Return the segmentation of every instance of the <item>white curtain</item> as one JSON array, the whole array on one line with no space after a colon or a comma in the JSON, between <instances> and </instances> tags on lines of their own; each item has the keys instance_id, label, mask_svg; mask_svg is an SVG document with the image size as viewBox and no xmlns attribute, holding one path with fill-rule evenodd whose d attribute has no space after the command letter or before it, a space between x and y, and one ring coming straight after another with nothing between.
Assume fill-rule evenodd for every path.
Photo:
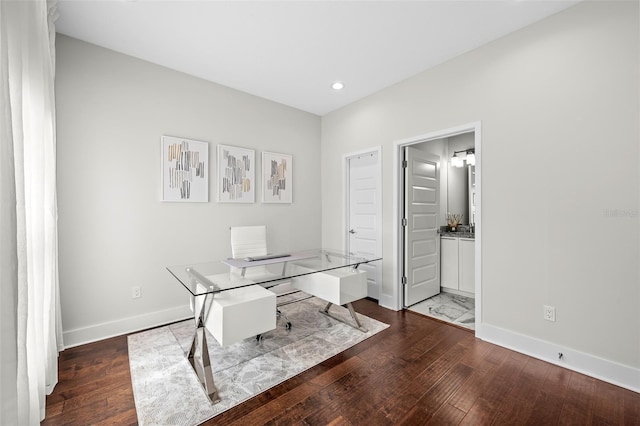
<instances>
[{"instance_id":1,"label":"white curtain","mask_svg":"<svg viewBox=\"0 0 640 426\"><path fill-rule=\"evenodd\" d=\"M55 2L43 0L0 0L0 331L0 425L37 425L45 416L45 396L50 393L57 382L57 358L62 346L58 283L55 111L54 90Z\"/></svg>"}]
</instances>

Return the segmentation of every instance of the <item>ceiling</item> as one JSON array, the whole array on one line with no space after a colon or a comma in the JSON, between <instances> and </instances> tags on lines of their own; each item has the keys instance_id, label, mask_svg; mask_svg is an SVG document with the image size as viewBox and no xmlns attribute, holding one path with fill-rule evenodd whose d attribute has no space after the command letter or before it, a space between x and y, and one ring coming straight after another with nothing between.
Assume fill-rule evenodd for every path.
<instances>
[{"instance_id":1,"label":"ceiling","mask_svg":"<svg viewBox=\"0 0 640 426\"><path fill-rule=\"evenodd\" d=\"M321 116L459 55L576 4L579 0L374 1L280 1L108 0L58 0L57 32L226 86ZM346 86L340 91L332 90L331 83L341 81Z\"/></svg>"}]
</instances>

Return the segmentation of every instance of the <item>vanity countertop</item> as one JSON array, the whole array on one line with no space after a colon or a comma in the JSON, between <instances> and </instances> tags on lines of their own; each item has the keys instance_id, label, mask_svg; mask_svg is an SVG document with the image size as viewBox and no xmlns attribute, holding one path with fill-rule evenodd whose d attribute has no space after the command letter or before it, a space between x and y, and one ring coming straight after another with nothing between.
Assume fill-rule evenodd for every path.
<instances>
[{"instance_id":1,"label":"vanity countertop","mask_svg":"<svg viewBox=\"0 0 640 426\"><path fill-rule=\"evenodd\" d=\"M467 232L444 232L440 233L441 237L445 237L464 238L475 239L475 233Z\"/></svg>"}]
</instances>

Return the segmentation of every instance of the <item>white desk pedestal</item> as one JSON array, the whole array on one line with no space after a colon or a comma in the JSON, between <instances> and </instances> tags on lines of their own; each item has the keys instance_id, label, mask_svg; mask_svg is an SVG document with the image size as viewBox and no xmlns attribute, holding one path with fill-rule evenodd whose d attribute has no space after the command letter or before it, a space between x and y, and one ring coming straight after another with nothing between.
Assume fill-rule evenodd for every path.
<instances>
[{"instance_id":1,"label":"white desk pedestal","mask_svg":"<svg viewBox=\"0 0 640 426\"><path fill-rule=\"evenodd\" d=\"M293 278L292 283L295 288L329 302L327 306L320 312L337 320L343 322L343 320L330 314L329 310L332 304L341 305L346 305L357 326L354 327L364 332L368 332L361 324L353 307L351 302L361 299L367 296L367 276L366 271L346 267L337 269L300 276Z\"/></svg>"},{"instance_id":2,"label":"white desk pedestal","mask_svg":"<svg viewBox=\"0 0 640 426\"><path fill-rule=\"evenodd\" d=\"M239 288L216 293L210 301L211 305L205 320L205 326L222 346L227 346L249 337L254 337L272 330L276 328L276 295L258 284L246 287ZM201 298L196 298L196 311L200 309Z\"/></svg>"}]
</instances>

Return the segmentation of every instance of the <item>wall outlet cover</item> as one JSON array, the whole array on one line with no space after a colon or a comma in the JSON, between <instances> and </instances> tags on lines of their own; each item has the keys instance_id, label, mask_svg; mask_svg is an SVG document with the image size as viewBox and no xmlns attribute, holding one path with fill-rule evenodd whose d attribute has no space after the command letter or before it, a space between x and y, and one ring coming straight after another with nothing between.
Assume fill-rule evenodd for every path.
<instances>
[{"instance_id":1,"label":"wall outlet cover","mask_svg":"<svg viewBox=\"0 0 640 426\"><path fill-rule=\"evenodd\" d=\"M545 305L544 308L544 318L545 320L555 322L555 320L556 312L555 307Z\"/></svg>"},{"instance_id":2,"label":"wall outlet cover","mask_svg":"<svg viewBox=\"0 0 640 426\"><path fill-rule=\"evenodd\" d=\"M131 288L132 293L131 297L135 299L136 298L140 298L141 296L141 287L137 286L135 286Z\"/></svg>"}]
</instances>

